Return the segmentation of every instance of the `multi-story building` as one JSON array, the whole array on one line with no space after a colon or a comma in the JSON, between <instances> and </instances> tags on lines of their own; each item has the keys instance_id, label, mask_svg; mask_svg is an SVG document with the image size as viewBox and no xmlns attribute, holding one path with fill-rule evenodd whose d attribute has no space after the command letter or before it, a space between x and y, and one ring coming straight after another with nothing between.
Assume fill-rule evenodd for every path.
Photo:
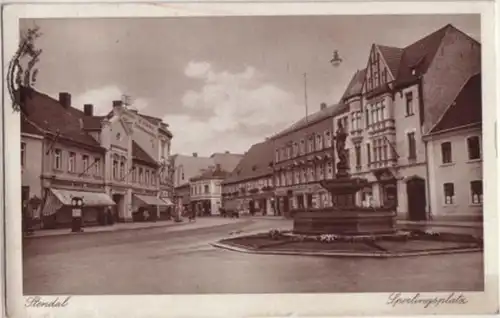
<instances>
[{"instance_id":1,"label":"multi-story building","mask_svg":"<svg viewBox=\"0 0 500 318\"><path fill-rule=\"evenodd\" d=\"M216 164L215 168L210 168L202 172L201 174L190 179L190 202L192 211L195 211L197 215L201 216L210 215L219 215L222 202L221 200L222 196L222 181L228 176L229 172L222 170L220 164Z\"/></svg>"},{"instance_id":2,"label":"multi-story building","mask_svg":"<svg viewBox=\"0 0 500 318\"><path fill-rule=\"evenodd\" d=\"M472 76L438 122L424 138L426 145L429 161L428 160L430 195L430 206L434 216L446 218L450 217L458 219L482 218L483 190L482 179L482 109L481 74Z\"/></svg>"},{"instance_id":3,"label":"multi-story building","mask_svg":"<svg viewBox=\"0 0 500 318\"><path fill-rule=\"evenodd\" d=\"M235 210L252 213L259 212L264 215L268 214L277 215L277 210L274 205L273 164L273 144L271 140L266 141L252 145L236 167L222 183L222 192L223 208L230 210Z\"/></svg>"},{"instance_id":4,"label":"multi-story building","mask_svg":"<svg viewBox=\"0 0 500 318\"><path fill-rule=\"evenodd\" d=\"M172 135L163 123L152 124L150 120L135 111L125 108L120 101L113 102L113 110L106 116L93 116L93 105L85 104L83 112L71 106L71 94L60 92L59 101L35 91L27 102L28 115L23 122L23 137L21 146L25 153L22 158L26 158L28 151L41 161L42 169L40 191L43 203L42 212L45 224L52 223L68 223L71 217L69 210L71 196L82 196L84 200L84 218L87 223L98 220L108 206L114 211L115 220L132 221L133 212L144 209L152 215L158 216L159 208L168 206L172 204L169 198L160 199L162 184L172 193L172 187L167 172L162 182L163 171L168 171L167 163ZM36 164L26 172L24 179L31 184L32 189L38 188L33 177L36 172ZM40 151L40 143L33 140L42 140L41 152L36 156L32 151Z\"/></svg>"},{"instance_id":5,"label":"multi-story building","mask_svg":"<svg viewBox=\"0 0 500 318\"><path fill-rule=\"evenodd\" d=\"M93 136L107 150L105 164L106 189L116 203L115 212L119 221L133 221L133 214L147 209L148 214L160 217L160 210L164 211L173 204L170 195L172 188L168 175L168 166L170 143L172 136L164 124L150 117L146 117L130 107L125 107L121 101L113 101L112 111L106 116L93 116L92 105L84 105L84 130Z\"/></svg>"},{"instance_id":6,"label":"multi-story building","mask_svg":"<svg viewBox=\"0 0 500 318\"><path fill-rule=\"evenodd\" d=\"M429 154L423 137L436 125L469 78L480 71L481 63L481 47L479 43L450 24L404 48L397 48L373 44L369 53L366 69L355 74L340 102L348 106L345 112L334 117L335 130L341 122L349 131L348 145L350 156L350 169L352 175L365 178L371 182L371 186L357 194L357 204L368 201L371 205L380 206L395 205L400 217L408 217L412 219L427 219L431 213L429 178L428 172Z\"/></svg>"},{"instance_id":7,"label":"multi-story building","mask_svg":"<svg viewBox=\"0 0 500 318\"><path fill-rule=\"evenodd\" d=\"M115 205L105 190L104 161L106 151L97 140L83 130L83 113L71 107L71 96L66 93L60 93L59 101L33 90L25 102L26 115L21 122L22 141L21 148L24 163L23 174L23 199L34 196L42 198L35 216L40 216L45 227L68 225L71 220L71 199L74 195L83 197L85 205L83 215L85 223L93 223L99 221L106 208Z\"/></svg>"},{"instance_id":8,"label":"multi-story building","mask_svg":"<svg viewBox=\"0 0 500 318\"><path fill-rule=\"evenodd\" d=\"M186 194L186 185L189 185L192 178L197 177L204 171L215 168L215 167L220 164L221 170L230 172L237 166L243 156L240 154L233 154L226 151L225 153L215 153L208 157L197 156L199 154L194 153L190 156L177 154L172 156L172 160L174 169L173 174L173 182L175 189L175 198L180 199L185 207L188 203L190 196Z\"/></svg>"},{"instance_id":9,"label":"multi-story building","mask_svg":"<svg viewBox=\"0 0 500 318\"><path fill-rule=\"evenodd\" d=\"M286 215L293 209L304 209L331 206L330 194L319 184L321 180L335 178L335 158L333 146L334 129L333 118L337 114L345 111L346 105L341 104L329 106L322 104L319 111L300 120L287 129L270 138L274 149L274 184L278 210Z\"/></svg>"}]
</instances>

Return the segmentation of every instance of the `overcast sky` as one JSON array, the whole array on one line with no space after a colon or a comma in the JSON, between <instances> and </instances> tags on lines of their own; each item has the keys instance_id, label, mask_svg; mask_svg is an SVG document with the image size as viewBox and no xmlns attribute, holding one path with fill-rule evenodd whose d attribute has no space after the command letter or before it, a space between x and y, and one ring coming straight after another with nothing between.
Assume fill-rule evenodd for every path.
<instances>
[{"instance_id":1,"label":"overcast sky","mask_svg":"<svg viewBox=\"0 0 500 318\"><path fill-rule=\"evenodd\" d=\"M113 101L125 94L132 96L136 107L146 114L163 118L173 131L172 151L176 153L208 155L219 151L244 152L253 144L291 124L305 115L303 74L307 72L307 89L309 112L317 111L321 102L331 104L337 101L356 70L365 67L371 43L403 47L450 23L480 41L480 21L478 15L442 16L349 16L169 18L85 19L49 19L25 20L21 22L21 30L39 25L44 36L37 40L37 46L43 49L36 86L38 90L55 97L62 91L72 93L74 106L82 108L84 103L93 103L97 114L108 113ZM329 61L335 48L340 54L344 62L337 68L330 66Z\"/></svg>"}]
</instances>

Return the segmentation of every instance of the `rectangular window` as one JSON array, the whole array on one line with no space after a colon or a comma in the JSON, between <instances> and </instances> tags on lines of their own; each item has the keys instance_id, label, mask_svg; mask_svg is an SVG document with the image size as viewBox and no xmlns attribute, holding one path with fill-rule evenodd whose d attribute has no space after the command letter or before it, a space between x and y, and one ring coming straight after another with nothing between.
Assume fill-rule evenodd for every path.
<instances>
[{"instance_id":1,"label":"rectangular window","mask_svg":"<svg viewBox=\"0 0 500 318\"><path fill-rule=\"evenodd\" d=\"M302 156L305 152L305 141L306 140L302 139L300 145L300 153Z\"/></svg>"},{"instance_id":2,"label":"rectangular window","mask_svg":"<svg viewBox=\"0 0 500 318\"><path fill-rule=\"evenodd\" d=\"M366 144L367 160L368 164L372 163L371 162L371 146L370 144Z\"/></svg>"},{"instance_id":3,"label":"rectangular window","mask_svg":"<svg viewBox=\"0 0 500 318\"><path fill-rule=\"evenodd\" d=\"M409 92L405 94L406 104L406 116L409 116L414 115L413 102L413 93L411 92Z\"/></svg>"},{"instance_id":4,"label":"rectangular window","mask_svg":"<svg viewBox=\"0 0 500 318\"><path fill-rule=\"evenodd\" d=\"M359 168L361 167L361 147L358 143L355 147L355 153L356 167Z\"/></svg>"},{"instance_id":5,"label":"rectangular window","mask_svg":"<svg viewBox=\"0 0 500 318\"><path fill-rule=\"evenodd\" d=\"M145 184L148 185L149 185L150 181L150 172L149 170L145 170Z\"/></svg>"},{"instance_id":6,"label":"rectangular window","mask_svg":"<svg viewBox=\"0 0 500 318\"><path fill-rule=\"evenodd\" d=\"M475 136L467 138L467 143L469 160L473 160L480 159L481 157L480 145L480 141L479 136Z\"/></svg>"},{"instance_id":7,"label":"rectangular window","mask_svg":"<svg viewBox=\"0 0 500 318\"><path fill-rule=\"evenodd\" d=\"M68 171L71 172L75 172L76 170L76 153L74 152L69 152L68 167Z\"/></svg>"},{"instance_id":8,"label":"rectangular window","mask_svg":"<svg viewBox=\"0 0 500 318\"><path fill-rule=\"evenodd\" d=\"M26 143L22 142L21 143L21 166L23 167L25 166L26 158Z\"/></svg>"},{"instance_id":9,"label":"rectangular window","mask_svg":"<svg viewBox=\"0 0 500 318\"><path fill-rule=\"evenodd\" d=\"M82 173L88 174L86 173L88 173L89 163L89 159L88 155L82 155Z\"/></svg>"},{"instance_id":10,"label":"rectangular window","mask_svg":"<svg viewBox=\"0 0 500 318\"><path fill-rule=\"evenodd\" d=\"M61 170L62 166L62 150L60 149L54 149L54 169Z\"/></svg>"},{"instance_id":11,"label":"rectangular window","mask_svg":"<svg viewBox=\"0 0 500 318\"><path fill-rule=\"evenodd\" d=\"M316 167L316 176L317 180L322 180L324 176L323 176L322 172L323 166L322 164L318 164Z\"/></svg>"},{"instance_id":12,"label":"rectangular window","mask_svg":"<svg viewBox=\"0 0 500 318\"><path fill-rule=\"evenodd\" d=\"M454 188L454 184L452 183L445 183L443 186L444 190L445 202L445 204L454 204L455 200L454 199L455 195Z\"/></svg>"},{"instance_id":13,"label":"rectangular window","mask_svg":"<svg viewBox=\"0 0 500 318\"><path fill-rule=\"evenodd\" d=\"M205 194L209 194L210 190L209 192L209 185L204 185L204 192Z\"/></svg>"},{"instance_id":14,"label":"rectangular window","mask_svg":"<svg viewBox=\"0 0 500 318\"><path fill-rule=\"evenodd\" d=\"M382 72L382 84L388 83L387 82L387 70L385 67Z\"/></svg>"},{"instance_id":15,"label":"rectangular window","mask_svg":"<svg viewBox=\"0 0 500 318\"><path fill-rule=\"evenodd\" d=\"M333 165L331 161L330 160L327 164L326 178L328 179L332 179L333 177Z\"/></svg>"},{"instance_id":16,"label":"rectangular window","mask_svg":"<svg viewBox=\"0 0 500 318\"><path fill-rule=\"evenodd\" d=\"M471 199L473 204L482 204L483 202L483 188L482 181L480 180L477 180L470 182L471 192Z\"/></svg>"},{"instance_id":17,"label":"rectangular window","mask_svg":"<svg viewBox=\"0 0 500 318\"><path fill-rule=\"evenodd\" d=\"M143 168L141 168L143 167L139 168L138 178L139 180L138 179L139 183L141 183L142 184L144 180L143 177Z\"/></svg>"},{"instance_id":18,"label":"rectangular window","mask_svg":"<svg viewBox=\"0 0 500 318\"><path fill-rule=\"evenodd\" d=\"M325 147L330 147L332 146L332 142L331 135L330 131L326 131L325 134Z\"/></svg>"},{"instance_id":19,"label":"rectangular window","mask_svg":"<svg viewBox=\"0 0 500 318\"><path fill-rule=\"evenodd\" d=\"M451 142L443 142L442 144L441 142L441 147L442 163L444 164L451 163L452 161L452 147Z\"/></svg>"},{"instance_id":20,"label":"rectangular window","mask_svg":"<svg viewBox=\"0 0 500 318\"><path fill-rule=\"evenodd\" d=\"M296 141L293 146L293 155L294 157L298 156L299 151L298 147L298 143Z\"/></svg>"},{"instance_id":21,"label":"rectangular window","mask_svg":"<svg viewBox=\"0 0 500 318\"><path fill-rule=\"evenodd\" d=\"M407 133L408 145L408 154L409 152L408 158L411 159L416 159L416 145L415 136L415 132L410 132L412 133Z\"/></svg>"},{"instance_id":22,"label":"rectangular window","mask_svg":"<svg viewBox=\"0 0 500 318\"><path fill-rule=\"evenodd\" d=\"M120 180L123 180L125 177L125 163L124 161L120 161Z\"/></svg>"},{"instance_id":23,"label":"rectangular window","mask_svg":"<svg viewBox=\"0 0 500 318\"><path fill-rule=\"evenodd\" d=\"M100 176L102 175L101 168L101 159L96 157L95 156L93 165L94 167L94 176Z\"/></svg>"},{"instance_id":24,"label":"rectangular window","mask_svg":"<svg viewBox=\"0 0 500 318\"><path fill-rule=\"evenodd\" d=\"M365 111L365 117L366 127L369 127L370 123L370 113L368 107L367 107Z\"/></svg>"},{"instance_id":25,"label":"rectangular window","mask_svg":"<svg viewBox=\"0 0 500 318\"><path fill-rule=\"evenodd\" d=\"M137 168L138 167L134 166L132 168L132 182L136 183L137 181Z\"/></svg>"},{"instance_id":26,"label":"rectangular window","mask_svg":"<svg viewBox=\"0 0 500 318\"><path fill-rule=\"evenodd\" d=\"M279 162L280 159L279 154L279 149L276 149L275 154L275 161L278 162Z\"/></svg>"},{"instance_id":27,"label":"rectangular window","mask_svg":"<svg viewBox=\"0 0 500 318\"><path fill-rule=\"evenodd\" d=\"M323 148L323 143L322 136L319 134L317 134L316 137L316 149L318 150L322 150Z\"/></svg>"},{"instance_id":28,"label":"rectangular window","mask_svg":"<svg viewBox=\"0 0 500 318\"><path fill-rule=\"evenodd\" d=\"M118 179L118 162L115 158L115 160L113 160L113 179Z\"/></svg>"},{"instance_id":29,"label":"rectangular window","mask_svg":"<svg viewBox=\"0 0 500 318\"><path fill-rule=\"evenodd\" d=\"M306 168L303 168L302 173L302 181L303 183L307 183L308 181L307 175L307 171Z\"/></svg>"}]
</instances>

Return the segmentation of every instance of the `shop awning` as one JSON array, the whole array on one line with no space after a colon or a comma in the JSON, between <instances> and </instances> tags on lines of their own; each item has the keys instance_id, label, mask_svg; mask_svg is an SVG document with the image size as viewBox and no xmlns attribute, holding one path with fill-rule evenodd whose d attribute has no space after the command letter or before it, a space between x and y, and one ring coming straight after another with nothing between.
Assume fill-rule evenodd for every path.
<instances>
[{"instance_id":1,"label":"shop awning","mask_svg":"<svg viewBox=\"0 0 500 318\"><path fill-rule=\"evenodd\" d=\"M58 200L64 205L72 205L72 197L82 197L84 206L108 206L115 205L115 203L107 193L101 192L95 192L79 191L56 189L51 189L51 191Z\"/></svg>"},{"instance_id":2,"label":"shop awning","mask_svg":"<svg viewBox=\"0 0 500 318\"><path fill-rule=\"evenodd\" d=\"M167 206L172 206L175 204L168 198L160 198L161 201L164 201Z\"/></svg>"},{"instance_id":3,"label":"shop awning","mask_svg":"<svg viewBox=\"0 0 500 318\"><path fill-rule=\"evenodd\" d=\"M149 205L156 206L168 206L167 202L164 201L155 196L150 196L133 194L133 205L138 207L141 206L151 206Z\"/></svg>"}]
</instances>

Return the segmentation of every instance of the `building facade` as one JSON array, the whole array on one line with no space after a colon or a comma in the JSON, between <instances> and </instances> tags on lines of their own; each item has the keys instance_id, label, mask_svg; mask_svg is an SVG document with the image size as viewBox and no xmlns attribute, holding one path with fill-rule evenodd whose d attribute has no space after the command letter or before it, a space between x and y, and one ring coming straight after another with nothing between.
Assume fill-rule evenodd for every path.
<instances>
[{"instance_id":1,"label":"building facade","mask_svg":"<svg viewBox=\"0 0 500 318\"><path fill-rule=\"evenodd\" d=\"M273 144L271 140L267 140L253 145L245 154L240 162L236 167L222 183L222 194L223 208L227 210L239 211L252 214L259 213L263 215L277 215L278 211L275 205L273 175Z\"/></svg>"},{"instance_id":2,"label":"building facade","mask_svg":"<svg viewBox=\"0 0 500 318\"><path fill-rule=\"evenodd\" d=\"M71 96L66 93L60 93L59 101L38 92L33 91L25 101L26 114L21 121L21 131L24 135L21 146L22 152L24 147L26 161L39 160L32 167L23 172L23 189L32 189L35 196L41 195L41 200L37 210L31 216L41 219L42 226L49 228L61 226L69 226L72 217L71 212L71 198L75 196L83 197L85 205L83 212L83 217L86 224L102 223L107 208L111 207L115 204L105 190L104 161L106 150L91 136L83 131L83 113L71 107ZM35 174L39 172L41 167L41 172L36 181Z\"/></svg>"},{"instance_id":3,"label":"building facade","mask_svg":"<svg viewBox=\"0 0 500 318\"><path fill-rule=\"evenodd\" d=\"M191 209L199 216L220 215L220 209L222 206L222 182L229 174L229 172L222 170L220 165L218 163L215 168L211 168L201 173L201 174L190 179L190 201Z\"/></svg>"},{"instance_id":4,"label":"building facade","mask_svg":"<svg viewBox=\"0 0 500 318\"><path fill-rule=\"evenodd\" d=\"M482 219L483 190L482 159L482 134L481 75L477 74L471 77L460 93L447 110L441 119L424 138L429 155L430 205L434 218L475 219Z\"/></svg>"},{"instance_id":5,"label":"building facade","mask_svg":"<svg viewBox=\"0 0 500 318\"><path fill-rule=\"evenodd\" d=\"M161 122L156 125L143 123L150 122L135 111L126 109L120 101L113 102L113 110L106 116L94 116L92 104L85 104L83 112L71 106L71 94L61 92L58 100L34 91L31 98L27 100L28 115L22 123L24 135L21 146L25 153L23 158L27 158L28 151L40 151L38 156L42 170L38 184L41 189L42 203L39 209L46 227L68 224L71 218L70 209L71 197L82 195L85 207L83 215L86 224L120 221L134 221L133 214L142 209L155 220L159 215L159 208L172 205L170 197L160 199L163 183L171 196L172 186L167 177L161 178L163 171L168 171L168 163L171 135ZM33 176L36 172L36 164L25 173L24 180L30 180L30 188L36 191L37 185ZM25 192L28 185L22 184ZM34 140L43 141L40 149L40 143Z\"/></svg>"},{"instance_id":6,"label":"building facade","mask_svg":"<svg viewBox=\"0 0 500 318\"><path fill-rule=\"evenodd\" d=\"M346 105L340 104L327 107L326 104L322 104L320 111L300 120L290 127L271 138L274 150L274 183L278 212L288 215L291 210L302 210L310 208L331 207L331 195L320 184L320 180L333 179L335 175L334 132L333 117L337 114L345 111Z\"/></svg>"},{"instance_id":7,"label":"building facade","mask_svg":"<svg viewBox=\"0 0 500 318\"><path fill-rule=\"evenodd\" d=\"M431 218L432 214L429 171L428 167L430 155L424 137L438 121L470 77L480 71L480 62L481 48L479 43L450 25L443 28L404 48L396 48L373 44L369 54L366 68L356 73L343 96L341 102L348 105L347 112L334 117L335 130L341 124L347 127L349 134L347 144L349 149L350 169L353 176L365 178L370 181L371 186L357 194L357 203L375 206L396 206L399 217L420 220Z\"/></svg>"}]
</instances>

